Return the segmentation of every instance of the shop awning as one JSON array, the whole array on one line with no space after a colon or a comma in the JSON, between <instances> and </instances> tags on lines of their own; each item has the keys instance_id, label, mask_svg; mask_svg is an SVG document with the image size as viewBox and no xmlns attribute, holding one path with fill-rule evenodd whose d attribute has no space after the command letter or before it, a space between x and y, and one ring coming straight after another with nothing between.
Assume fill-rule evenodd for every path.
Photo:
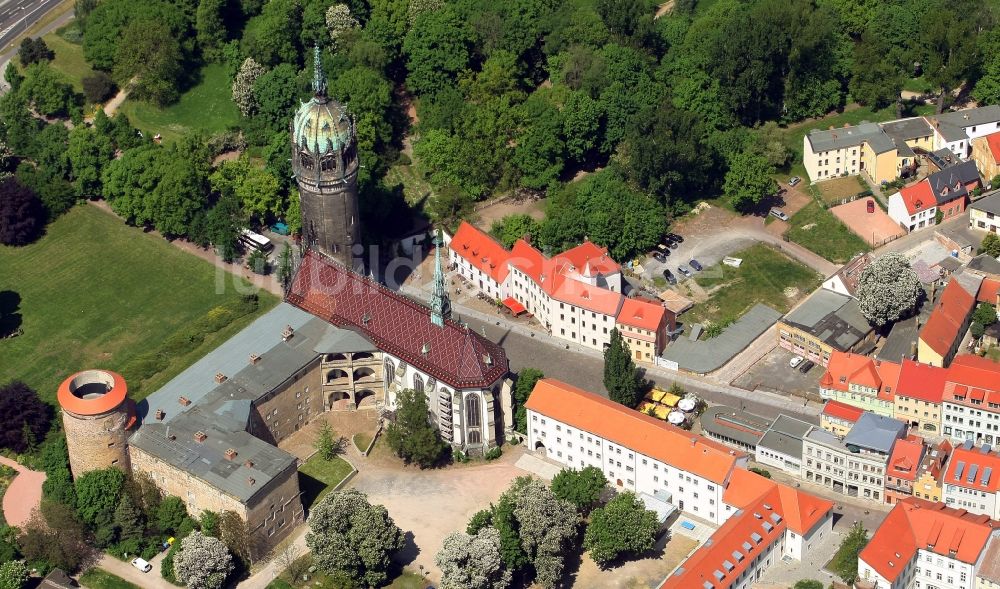
<instances>
[{"instance_id":1,"label":"shop awning","mask_svg":"<svg viewBox=\"0 0 1000 589\"><path fill-rule=\"evenodd\" d=\"M507 307L515 316L523 313L526 311L525 307L513 298L509 297L502 301L503 305Z\"/></svg>"}]
</instances>

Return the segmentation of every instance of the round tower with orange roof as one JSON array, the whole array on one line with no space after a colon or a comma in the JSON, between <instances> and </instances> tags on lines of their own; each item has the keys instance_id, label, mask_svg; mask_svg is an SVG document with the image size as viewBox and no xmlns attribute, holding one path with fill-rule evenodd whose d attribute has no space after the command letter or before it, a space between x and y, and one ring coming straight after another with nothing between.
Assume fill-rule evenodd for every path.
<instances>
[{"instance_id":1,"label":"round tower with orange roof","mask_svg":"<svg viewBox=\"0 0 1000 589\"><path fill-rule=\"evenodd\" d=\"M127 445L128 431L135 422L134 404L128 399L126 382L121 375L107 370L86 370L72 375L59 386L57 398L63 414L63 425L66 437L72 475L76 478L89 471L116 466L128 472L129 462Z\"/></svg>"}]
</instances>

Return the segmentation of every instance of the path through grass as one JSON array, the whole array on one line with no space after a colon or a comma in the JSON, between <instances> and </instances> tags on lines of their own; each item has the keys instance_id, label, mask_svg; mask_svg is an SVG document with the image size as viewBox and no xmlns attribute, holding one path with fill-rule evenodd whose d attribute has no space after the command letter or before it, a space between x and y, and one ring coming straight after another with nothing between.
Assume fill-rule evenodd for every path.
<instances>
[{"instance_id":1,"label":"path through grass","mask_svg":"<svg viewBox=\"0 0 1000 589\"><path fill-rule=\"evenodd\" d=\"M140 589L138 586L107 571L96 567L88 570L80 576L80 583L85 587L89 589Z\"/></svg>"}]
</instances>

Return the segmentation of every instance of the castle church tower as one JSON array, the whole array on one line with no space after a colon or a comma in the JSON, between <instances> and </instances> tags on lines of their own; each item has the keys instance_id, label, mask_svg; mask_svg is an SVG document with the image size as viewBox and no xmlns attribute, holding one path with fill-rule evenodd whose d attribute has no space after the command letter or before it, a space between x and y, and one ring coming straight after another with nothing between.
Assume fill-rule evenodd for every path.
<instances>
[{"instance_id":1,"label":"castle church tower","mask_svg":"<svg viewBox=\"0 0 1000 589\"><path fill-rule=\"evenodd\" d=\"M326 79L322 70L319 47L315 46L314 53L313 97L299 108L294 117L291 128L292 168L299 190L304 247L314 248L340 261L349 268L354 268L352 246L361 243L361 225L359 213L357 184L358 160L354 122L343 105L327 96Z\"/></svg>"}]
</instances>

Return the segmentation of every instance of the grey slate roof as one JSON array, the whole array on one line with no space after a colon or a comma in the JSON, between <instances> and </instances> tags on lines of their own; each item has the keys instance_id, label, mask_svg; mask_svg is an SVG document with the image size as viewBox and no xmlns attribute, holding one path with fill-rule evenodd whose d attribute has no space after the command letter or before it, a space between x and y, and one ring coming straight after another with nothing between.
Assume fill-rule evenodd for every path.
<instances>
[{"instance_id":1,"label":"grey slate roof","mask_svg":"<svg viewBox=\"0 0 1000 589\"><path fill-rule=\"evenodd\" d=\"M897 145L902 142L932 135L933 131L931 127L923 117L911 117L881 124L882 129L892 138L897 140Z\"/></svg>"},{"instance_id":2,"label":"grey slate roof","mask_svg":"<svg viewBox=\"0 0 1000 589\"><path fill-rule=\"evenodd\" d=\"M709 340L692 341L687 338L680 337L668 345L662 356L665 360L677 362L679 368L693 372L703 374L716 370L731 359L762 334L782 316L779 312L763 304L757 304L738 320L725 329L722 334Z\"/></svg>"},{"instance_id":3,"label":"grey slate roof","mask_svg":"<svg viewBox=\"0 0 1000 589\"><path fill-rule=\"evenodd\" d=\"M896 440L905 437L907 426L902 421L869 412L864 412L844 439L844 443L849 446L854 446L887 454L891 453Z\"/></svg>"},{"instance_id":4,"label":"grey slate roof","mask_svg":"<svg viewBox=\"0 0 1000 589\"><path fill-rule=\"evenodd\" d=\"M956 164L962 161L958 156L953 153L949 148L942 148L928 154L927 155L933 165L942 170L948 167Z\"/></svg>"},{"instance_id":5,"label":"grey slate roof","mask_svg":"<svg viewBox=\"0 0 1000 589\"><path fill-rule=\"evenodd\" d=\"M707 408L700 418L700 421L703 431L732 439L752 447L757 445L761 437L771 424L769 419L749 413L740 411L731 407L719 405Z\"/></svg>"},{"instance_id":6,"label":"grey slate roof","mask_svg":"<svg viewBox=\"0 0 1000 589\"><path fill-rule=\"evenodd\" d=\"M929 175L927 179L938 205L969 195L967 191L965 184L979 181L979 174L975 161L967 160ZM957 184L959 190L954 190Z\"/></svg>"},{"instance_id":7,"label":"grey slate roof","mask_svg":"<svg viewBox=\"0 0 1000 589\"><path fill-rule=\"evenodd\" d=\"M1000 105L987 105L987 106L944 113L931 118L937 120L944 124L946 123L961 128L975 126L991 123L1000 122Z\"/></svg>"},{"instance_id":8,"label":"grey slate roof","mask_svg":"<svg viewBox=\"0 0 1000 589\"><path fill-rule=\"evenodd\" d=\"M863 142L879 141L881 148L888 144L888 148L892 149L892 143L876 123L863 122L856 126L846 127L824 130L813 130L807 136L814 152L827 151L860 145ZM885 138L880 142L879 137ZM877 148L877 152L882 153Z\"/></svg>"},{"instance_id":9,"label":"grey slate roof","mask_svg":"<svg viewBox=\"0 0 1000 589\"><path fill-rule=\"evenodd\" d=\"M847 351L867 335L872 329L868 322L861 313L856 300L850 297L825 289L818 289L806 301L786 315L783 321L802 330L841 351Z\"/></svg>"},{"instance_id":10,"label":"grey slate roof","mask_svg":"<svg viewBox=\"0 0 1000 589\"><path fill-rule=\"evenodd\" d=\"M983 196L973 202L970 207L972 209L989 213L1000 214L1000 189L997 189L984 194Z\"/></svg>"},{"instance_id":11,"label":"grey slate roof","mask_svg":"<svg viewBox=\"0 0 1000 589\"><path fill-rule=\"evenodd\" d=\"M981 254L971 259L967 266L970 270L974 270L985 274L996 275L1000 275L1000 261L986 254Z\"/></svg>"},{"instance_id":12,"label":"grey slate roof","mask_svg":"<svg viewBox=\"0 0 1000 589\"><path fill-rule=\"evenodd\" d=\"M983 276L970 272L961 272L956 273L951 278L960 284L968 293L974 297L978 295L979 290L983 281Z\"/></svg>"},{"instance_id":13,"label":"grey slate roof","mask_svg":"<svg viewBox=\"0 0 1000 589\"><path fill-rule=\"evenodd\" d=\"M814 427L813 425L801 420L782 414L776 418L757 446L780 453L801 458L802 454L803 439Z\"/></svg>"}]
</instances>

